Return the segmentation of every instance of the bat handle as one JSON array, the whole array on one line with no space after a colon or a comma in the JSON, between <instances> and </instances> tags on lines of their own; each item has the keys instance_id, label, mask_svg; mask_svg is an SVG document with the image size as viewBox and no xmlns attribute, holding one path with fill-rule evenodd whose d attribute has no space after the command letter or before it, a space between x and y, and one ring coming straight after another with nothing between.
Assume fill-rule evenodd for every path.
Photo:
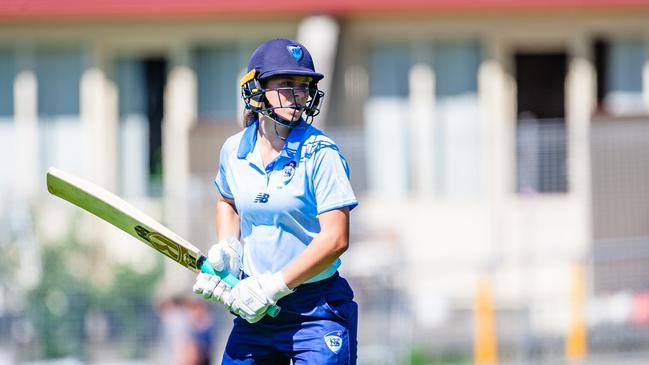
<instances>
[{"instance_id":1,"label":"bat handle","mask_svg":"<svg viewBox=\"0 0 649 365\"><path fill-rule=\"evenodd\" d=\"M232 288L236 285L239 281L235 276L230 273L226 271L216 271L211 265L204 257L199 260L200 271L212 275L219 276L226 284ZM280 307L276 305L272 305L267 309L266 314L272 317L276 317L280 311Z\"/></svg>"}]
</instances>

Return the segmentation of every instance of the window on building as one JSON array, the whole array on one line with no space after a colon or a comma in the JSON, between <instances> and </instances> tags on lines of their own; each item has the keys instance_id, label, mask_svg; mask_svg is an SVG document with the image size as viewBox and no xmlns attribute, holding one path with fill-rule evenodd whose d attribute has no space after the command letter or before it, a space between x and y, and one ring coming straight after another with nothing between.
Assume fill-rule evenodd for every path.
<instances>
[{"instance_id":1,"label":"window on building","mask_svg":"<svg viewBox=\"0 0 649 365\"><path fill-rule=\"evenodd\" d=\"M386 196L402 196L408 193L410 183L409 170L409 132L408 128L409 108L409 73L412 62L411 50L409 46L388 44L380 44L371 48L369 54L369 88L370 94L364 110L364 125L365 133L367 186L370 191Z\"/></svg>"},{"instance_id":2,"label":"window on building","mask_svg":"<svg viewBox=\"0 0 649 365\"><path fill-rule=\"evenodd\" d=\"M434 138L434 192L440 196L465 196L479 194L481 185L480 180L481 176L480 153L481 148L477 78L479 65L481 61L481 47L475 42L467 41L461 42L437 42L433 48L433 68L435 76L435 95Z\"/></svg>"},{"instance_id":3,"label":"window on building","mask_svg":"<svg viewBox=\"0 0 649 365\"><path fill-rule=\"evenodd\" d=\"M480 163L481 133L479 118L477 75L482 56L480 44L471 40L458 41L440 41L379 45L371 49L369 55L369 70L370 94L365 110L365 124L368 153L368 187L384 194L403 194L414 188L414 180L426 184L418 187L441 197L461 197L479 194L481 189L481 167ZM429 68L433 74L434 90L430 90L432 115L423 116L431 127L422 133L433 132L428 138L431 148L412 147L411 143L423 143L421 138L416 141L409 139L416 131L409 130L412 125L412 96L410 92L419 88L409 82L416 82L413 67ZM431 159L419 159L411 154L427 150L433 155ZM416 164L420 160L429 160L433 163Z\"/></svg>"},{"instance_id":4,"label":"window on building","mask_svg":"<svg viewBox=\"0 0 649 365\"><path fill-rule=\"evenodd\" d=\"M613 116L624 116L645 114L649 112L643 98L643 68L649 58L646 45L643 39L639 38L599 39L594 42L595 63L597 72L597 95L599 112Z\"/></svg>"},{"instance_id":5,"label":"window on building","mask_svg":"<svg viewBox=\"0 0 649 365\"><path fill-rule=\"evenodd\" d=\"M134 59L120 58L116 64L116 70L115 74L118 91L118 108L120 119L128 118L130 116L146 116L146 95L145 64L138 59Z\"/></svg>"},{"instance_id":6,"label":"window on building","mask_svg":"<svg viewBox=\"0 0 649 365\"><path fill-rule=\"evenodd\" d=\"M37 110L39 122L39 147L41 170L45 171L49 166L56 166L75 173L82 173L87 144L80 121L80 84L83 67L83 56L80 48L48 48L37 49L34 53L34 63L37 85Z\"/></svg>"},{"instance_id":7,"label":"window on building","mask_svg":"<svg viewBox=\"0 0 649 365\"><path fill-rule=\"evenodd\" d=\"M80 92L80 82L83 63L81 51L78 49L43 49L36 52L36 59L35 59L38 88L37 92L38 104L38 113L41 118L72 116L79 116Z\"/></svg>"},{"instance_id":8,"label":"window on building","mask_svg":"<svg viewBox=\"0 0 649 365\"><path fill-rule=\"evenodd\" d=\"M14 101L13 92L14 82L16 70L15 63L15 54L10 50L4 49L0 49L0 122L10 120L13 116Z\"/></svg>"},{"instance_id":9,"label":"window on building","mask_svg":"<svg viewBox=\"0 0 649 365\"><path fill-rule=\"evenodd\" d=\"M370 52L369 63L370 85L370 97L396 97L407 98L409 93L409 73L412 62L411 50L409 46L400 44L398 45L383 45L374 47Z\"/></svg>"},{"instance_id":10,"label":"window on building","mask_svg":"<svg viewBox=\"0 0 649 365\"><path fill-rule=\"evenodd\" d=\"M198 47L193 53L193 59L197 80L198 118L202 121L231 121L236 122L239 98L239 77L245 64L245 56L240 48L233 46Z\"/></svg>"}]
</instances>

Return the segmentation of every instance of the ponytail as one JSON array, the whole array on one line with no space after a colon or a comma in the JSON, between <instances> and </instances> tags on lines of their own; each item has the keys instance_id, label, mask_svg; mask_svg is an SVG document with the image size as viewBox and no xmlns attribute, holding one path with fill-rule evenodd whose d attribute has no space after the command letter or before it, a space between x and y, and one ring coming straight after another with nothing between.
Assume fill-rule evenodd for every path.
<instances>
[{"instance_id":1,"label":"ponytail","mask_svg":"<svg viewBox=\"0 0 649 365\"><path fill-rule=\"evenodd\" d=\"M252 124L254 123L254 121L258 119L257 113L249 109L244 109L243 114L243 127L246 128Z\"/></svg>"}]
</instances>

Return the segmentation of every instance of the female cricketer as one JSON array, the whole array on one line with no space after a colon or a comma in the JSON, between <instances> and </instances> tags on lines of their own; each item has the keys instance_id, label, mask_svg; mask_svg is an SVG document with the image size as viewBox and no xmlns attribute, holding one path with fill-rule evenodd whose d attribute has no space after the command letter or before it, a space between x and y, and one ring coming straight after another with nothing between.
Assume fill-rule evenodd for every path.
<instances>
[{"instance_id":1,"label":"female cricketer","mask_svg":"<svg viewBox=\"0 0 649 365\"><path fill-rule=\"evenodd\" d=\"M216 229L220 241L209 250L208 259L215 269L241 274L242 279L234 288L230 288L216 276L198 274L193 290L204 297L224 304L236 317L223 357L223 364L305 364L355 364L357 343L357 305L353 300L353 292L346 280L339 275L340 255L348 248L349 212L358 204L350 184L348 164L333 141L310 124L319 111L324 93L316 87L323 75L316 72L310 53L303 45L289 39L272 39L260 45L250 56L247 73L241 81L242 97L246 107L244 130L227 139L221 150L219 170L215 182L220 195L217 205ZM265 311L275 303L282 309L276 318L265 315Z\"/></svg>"}]
</instances>

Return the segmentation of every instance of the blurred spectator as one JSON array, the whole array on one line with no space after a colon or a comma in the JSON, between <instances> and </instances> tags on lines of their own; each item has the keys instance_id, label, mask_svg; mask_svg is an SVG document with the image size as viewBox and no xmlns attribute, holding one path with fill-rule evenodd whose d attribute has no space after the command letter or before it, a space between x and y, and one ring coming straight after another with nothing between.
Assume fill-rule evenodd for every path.
<instances>
[{"instance_id":1,"label":"blurred spectator","mask_svg":"<svg viewBox=\"0 0 649 365\"><path fill-rule=\"evenodd\" d=\"M213 363L211 360L214 354L214 344L216 329L214 318L207 301L197 298L186 299L186 304L188 312L191 329L191 340L185 345L185 353L188 354L188 359L182 364L193 365L209 365Z\"/></svg>"},{"instance_id":2,"label":"blurred spectator","mask_svg":"<svg viewBox=\"0 0 649 365\"><path fill-rule=\"evenodd\" d=\"M215 321L206 302L197 298L188 299L180 297L175 297L161 303L159 310L163 333L162 354L161 363L172 365L210 365L214 348L215 328Z\"/></svg>"},{"instance_id":3,"label":"blurred spectator","mask_svg":"<svg viewBox=\"0 0 649 365\"><path fill-rule=\"evenodd\" d=\"M159 312L162 328L162 350L161 363L172 365L185 364L184 360L183 351L186 343L191 341L191 330L188 313L185 307L183 298L179 297L174 297L162 302L159 307Z\"/></svg>"}]
</instances>

